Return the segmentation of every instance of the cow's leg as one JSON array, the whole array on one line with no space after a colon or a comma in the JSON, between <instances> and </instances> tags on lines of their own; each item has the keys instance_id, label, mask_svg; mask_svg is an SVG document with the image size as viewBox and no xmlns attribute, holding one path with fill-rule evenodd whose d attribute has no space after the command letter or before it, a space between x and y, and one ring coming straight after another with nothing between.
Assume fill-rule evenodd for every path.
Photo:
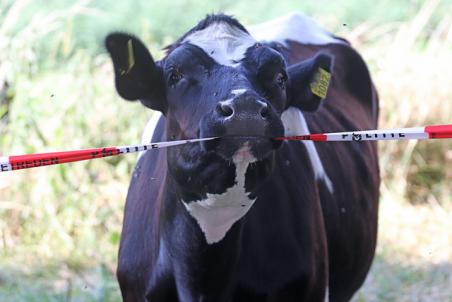
<instances>
[{"instance_id":1,"label":"cow's leg","mask_svg":"<svg viewBox=\"0 0 452 302\"><path fill-rule=\"evenodd\" d=\"M177 302L179 301L176 288L175 282L173 276L160 276L150 287L146 296L147 301L152 302L156 301L160 302Z\"/></svg>"},{"instance_id":2,"label":"cow's leg","mask_svg":"<svg viewBox=\"0 0 452 302\"><path fill-rule=\"evenodd\" d=\"M209 285L205 284L194 284L192 277L194 276L188 276L184 274L179 274L176 280L178 297L180 302L227 302L231 301L232 279L225 280L224 276L219 275L218 281L212 278L211 282L213 283ZM202 289L199 287L202 286Z\"/></svg>"},{"instance_id":3,"label":"cow's leg","mask_svg":"<svg viewBox=\"0 0 452 302\"><path fill-rule=\"evenodd\" d=\"M232 301L232 293L235 287L237 279L237 267L241 249L240 242L242 226L242 220L235 223L222 240L213 244L208 244L201 230L196 221L184 208L180 208L179 216L173 220L175 228L171 230L171 234L170 238L171 244L168 248L172 254L172 268L180 302L211 302L221 302Z\"/></svg>"},{"instance_id":4,"label":"cow's leg","mask_svg":"<svg viewBox=\"0 0 452 302\"><path fill-rule=\"evenodd\" d=\"M145 302L145 289L143 283L138 277L139 273L136 271L132 271L128 268L122 266L118 266L117 273L117 277L119 284L122 296L124 302L141 302L141 301Z\"/></svg>"},{"instance_id":5,"label":"cow's leg","mask_svg":"<svg viewBox=\"0 0 452 302\"><path fill-rule=\"evenodd\" d=\"M132 270L130 266L118 266L117 275L123 299L126 302L144 301L175 302L179 301L178 299L176 287L173 275L165 265L164 263L158 263L148 284L146 284L147 277L143 275L143 272L139 270Z\"/></svg>"},{"instance_id":6,"label":"cow's leg","mask_svg":"<svg viewBox=\"0 0 452 302\"><path fill-rule=\"evenodd\" d=\"M295 280L287 285L279 291L271 296L270 301L285 301L289 302L294 301L316 301L320 302L329 301L325 299L326 291L326 281L321 282L320 283L318 279L314 284L309 281L309 276L300 276Z\"/></svg>"}]
</instances>

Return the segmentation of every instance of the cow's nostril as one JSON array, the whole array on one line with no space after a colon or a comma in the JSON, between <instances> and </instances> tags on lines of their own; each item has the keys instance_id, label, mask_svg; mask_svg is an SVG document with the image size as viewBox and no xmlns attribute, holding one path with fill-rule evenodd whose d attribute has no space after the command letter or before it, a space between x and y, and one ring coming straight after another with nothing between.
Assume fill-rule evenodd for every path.
<instances>
[{"instance_id":1,"label":"cow's nostril","mask_svg":"<svg viewBox=\"0 0 452 302\"><path fill-rule=\"evenodd\" d=\"M265 102L260 110L260 113L261 117L265 119L268 118L269 114L269 111L268 106Z\"/></svg>"},{"instance_id":2,"label":"cow's nostril","mask_svg":"<svg viewBox=\"0 0 452 302\"><path fill-rule=\"evenodd\" d=\"M220 102L217 107L218 112L223 116L225 117L229 117L233 115L234 111L231 105L227 104L223 102Z\"/></svg>"}]
</instances>

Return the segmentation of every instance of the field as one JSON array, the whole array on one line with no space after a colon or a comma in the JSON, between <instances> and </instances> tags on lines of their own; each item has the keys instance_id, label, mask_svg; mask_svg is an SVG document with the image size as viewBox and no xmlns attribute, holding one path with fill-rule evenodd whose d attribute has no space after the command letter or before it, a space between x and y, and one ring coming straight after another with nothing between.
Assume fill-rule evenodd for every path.
<instances>
[{"instance_id":1,"label":"field","mask_svg":"<svg viewBox=\"0 0 452 302\"><path fill-rule=\"evenodd\" d=\"M173 0L169 2L145 1L109 2L105 0L91 1L52 1L0 0L0 155L7 155L137 143L147 120L152 113L143 109L139 104L122 101L115 93L111 66L102 44L103 37L111 30L129 30L146 41L157 59L163 55L162 48L187 30L207 13L222 11L237 16L245 25L267 20L291 11L304 11L335 34L347 38L360 52L368 64L380 95L380 129L452 123L452 20L450 0L379 1L377 5L371 0L314 1L296 5L294 1L261 1L256 4L250 1L206 1ZM0 301L120 301L120 295L114 274L125 196L136 156L128 156L0 174ZM381 173L383 178L381 187L379 240L375 262L364 286L355 297L354 301L452 301L452 140L385 142L379 144Z\"/></svg>"}]
</instances>

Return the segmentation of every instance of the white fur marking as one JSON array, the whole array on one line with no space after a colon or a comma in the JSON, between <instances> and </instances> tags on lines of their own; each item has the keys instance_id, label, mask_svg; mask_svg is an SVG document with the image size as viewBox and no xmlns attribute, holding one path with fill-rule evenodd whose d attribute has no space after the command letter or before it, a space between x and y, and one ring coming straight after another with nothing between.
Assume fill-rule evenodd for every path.
<instances>
[{"instance_id":1,"label":"white fur marking","mask_svg":"<svg viewBox=\"0 0 452 302\"><path fill-rule=\"evenodd\" d=\"M256 160L250 153L248 144L245 144L241 149L237 151L233 158L233 161L236 167L236 184L227 190L222 194L207 194L207 198L203 200L186 203L181 201L191 216L195 218L204 234L208 244L212 244L221 241L232 226L236 222L244 216L255 202L255 199L250 199L245 190L245 174L250 163Z\"/></svg>"},{"instance_id":2,"label":"white fur marking","mask_svg":"<svg viewBox=\"0 0 452 302\"><path fill-rule=\"evenodd\" d=\"M329 288L327 285L325 296L325 300L323 301L328 302L329 302Z\"/></svg>"},{"instance_id":3,"label":"white fur marking","mask_svg":"<svg viewBox=\"0 0 452 302\"><path fill-rule=\"evenodd\" d=\"M246 89L235 89L231 91L231 94L235 95L234 96L234 97L239 96L246 92L248 90Z\"/></svg>"},{"instance_id":4,"label":"white fur marking","mask_svg":"<svg viewBox=\"0 0 452 302\"><path fill-rule=\"evenodd\" d=\"M227 23L219 21L213 23L203 30L196 31L185 38L182 42L187 42L201 48L216 61L220 64L228 66L237 66L244 57L246 50L256 43L255 39L247 33L238 28Z\"/></svg>"},{"instance_id":5,"label":"white fur marking","mask_svg":"<svg viewBox=\"0 0 452 302\"><path fill-rule=\"evenodd\" d=\"M285 129L285 136L292 136L299 135L310 134L306 121L301 111L297 108L293 107L289 107L288 109L284 111L281 118L283 122ZM325 171L313 141L302 141L307 149L308 153L314 172L316 179L320 179L324 181L331 194L334 191L332 183Z\"/></svg>"},{"instance_id":6,"label":"white fur marking","mask_svg":"<svg viewBox=\"0 0 452 302\"><path fill-rule=\"evenodd\" d=\"M147 124L146 124L141 140L141 144L149 144L151 141L156 127L159 120L162 115L160 112L153 112L151 117ZM138 153L137 162L141 157L147 151L143 151Z\"/></svg>"},{"instance_id":7,"label":"white fur marking","mask_svg":"<svg viewBox=\"0 0 452 302\"><path fill-rule=\"evenodd\" d=\"M254 38L260 41L271 41L278 42L286 46L287 41L291 40L306 44L323 45L331 43L344 43L343 41L334 37L334 36L319 25L311 18L301 13L292 13L261 24L248 27L248 30Z\"/></svg>"}]
</instances>

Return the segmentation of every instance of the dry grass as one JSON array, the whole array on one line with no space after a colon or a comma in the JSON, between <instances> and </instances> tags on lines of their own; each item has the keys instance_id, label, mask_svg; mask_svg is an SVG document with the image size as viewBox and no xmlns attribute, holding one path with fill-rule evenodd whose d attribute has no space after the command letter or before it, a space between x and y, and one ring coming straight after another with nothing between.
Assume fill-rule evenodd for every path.
<instances>
[{"instance_id":1,"label":"dry grass","mask_svg":"<svg viewBox=\"0 0 452 302\"><path fill-rule=\"evenodd\" d=\"M355 297L354 301L452 301L452 207L452 140L435 141L385 142L379 144L382 178L379 229L379 237L376 260L364 286ZM452 90L450 84L452 77L452 17L446 14L436 26L431 25L429 20L436 11L439 1L426 1L423 7L413 19L407 22L387 25L383 27L364 24L348 34L369 62L375 82L379 90L381 104L380 128L412 127L433 124L443 124L452 123ZM427 27L430 35L425 36Z\"/></svg>"},{"instance_id":2,"label":"dry grass","mask_svg":"<svg viewBox=\"0 0 452 302\"><path fill-rule=\"evenodd\" d=\"M452 91L450 83L452 76L452 17L446 14L437 25L432 25L430 20L434 14L440 1L427 1L415 17L411 21L383 26L364 24L346 34L361 51L370 65L373 77L380 95L380 128L397 128L452 123ZM423 142L416 141L404 142L386 142L380 144L380 154L383 180L382 191L396 191L398 195L407 197L411 203L448 204L452 197L452 186L446 184L452 183L452 140Z\"/></svg>"},{"instance_id":3,"label":"dry grass","mask_svg":"<svg viewBox=\"0 0 452 302\"><path fill-rule=\"evenodd\" d=\"M452 301L450 290L452 286L452 210L450 206L446 208L438 206L422 205L412 205L398 200L399 196L389 194L383 194L380 206L379 231L379 238L377 250L377 255L371 270L364 285L355 297L353 301Z\"/></svg>"},{"instance_id":4,"label":"dry grass","mask_svg":"<svg viewBox=\"0 0 452 302\"><path fill-rule=\"evenodd\" d=\"M446 14L437 25L433 26L429 21L435 12L440 1L427 1L415 17L408 22L391 25L385 25L384 30L377 26L362 25L363 28L354 30L359 34L351 34L355 43L371 66L373 77L380 95L380 128L391 128L412 127L436 124L445 124L452 123L452 92L450 84L452 77L452 17ZM432 203L446 204L452 201L452 186L446 184L452 183L452 140L423 142L417 141L380 143L380 149L383 184L382 190L396 191L400 196L406 196L411 203Z\"/></svg>"}]
</instances>

